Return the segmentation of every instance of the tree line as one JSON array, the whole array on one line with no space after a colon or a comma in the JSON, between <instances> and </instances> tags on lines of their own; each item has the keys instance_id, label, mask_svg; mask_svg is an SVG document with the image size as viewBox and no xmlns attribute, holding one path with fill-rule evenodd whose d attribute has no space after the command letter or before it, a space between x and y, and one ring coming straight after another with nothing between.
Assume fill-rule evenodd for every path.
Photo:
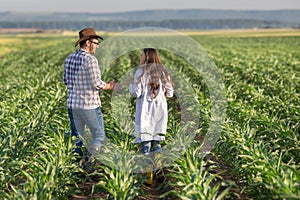
<instances>
[{"instance_id":1,"label":"tree line","mask_svg":"<svg viewBox=\"0 0 300 200\"><path fill-rule=\"evenodd\" d=\"M135 28L144 27L160 27L178 30L182 30L187 29L191 30L208 29L229 29L252 28L300 28L300 24L294 23L285 23L277 21L273 21L246 19L225 19L213 20L173 20L151 21L125 21L120 20L82 21L46 21L40 22L36 21L28 22L0 22L0 28L33 28L49 30L51 29L60 30L76 30L89 26L95 27L95 29L107 31L121 31Z\"/></svg>"}]
</instances>

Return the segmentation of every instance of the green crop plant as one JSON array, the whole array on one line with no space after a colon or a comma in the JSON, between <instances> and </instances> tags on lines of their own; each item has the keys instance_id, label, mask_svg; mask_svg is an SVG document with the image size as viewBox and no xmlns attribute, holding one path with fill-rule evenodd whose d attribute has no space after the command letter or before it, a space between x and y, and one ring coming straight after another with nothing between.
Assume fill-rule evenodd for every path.
<instances>
[{"instance_id":1,"label":"green crop plant","mask_svg":"<svg viewBox=\"0 0 300 200\"><path fill-rule=\"evenodd\" d=\"M234 37L220 34L192 36L194 40L204 47L216 65L225 86L227 105L225 119L220 137L211 154L203 154L200 149L208 130L212 116L212 103L203 74L199 73L186 59L165 50L160 50L161 59L174 76L175 88L175 97L168 100L169 110L168 132L163 147L173 147L165 149L168 156L164 159L174 160L162 169L166 172L165 182L159 186L162 190L160 198L198 199L234 199L246 196L250 199L299 199L300 193L300 145L299 123L300 99L300 71L299 36L271 36L253 37L241 34ZM140 50L133 51L116 58L110 66L101 66L103 80L113 79L124 84L122 93L104 91L100 93L105 124L107 140L116 154L107 154L106 162L126 169L125 171L97 162L93 163L94 171L85 170L72 152L74 148L74 138L68 137L70 130L66 106L66 87L62 84L63 62L67 55L74 51L73 45L76 38L65 37L18 37L19 42L10 53L5 53L0 59L0 175L0 199L69 199L77 195L92 198L99 196L111 199L133 199L146 198L148 194L143 189L144 174L136 173L128 154L139 151L139 147L133 144L135 101L129 94L125 82L133 77L133 73L139 62ZM215 156L219 158L229 167L226 173L214 171L218 164L209 159ZM198 123L188 123L184 127L181 120L185 114ZM223 173L228 174L229 180L223 178ZM181 148L175 148L177 143ZM180 152L180 157L175 155Z\"/></svg>"}]
</instances>

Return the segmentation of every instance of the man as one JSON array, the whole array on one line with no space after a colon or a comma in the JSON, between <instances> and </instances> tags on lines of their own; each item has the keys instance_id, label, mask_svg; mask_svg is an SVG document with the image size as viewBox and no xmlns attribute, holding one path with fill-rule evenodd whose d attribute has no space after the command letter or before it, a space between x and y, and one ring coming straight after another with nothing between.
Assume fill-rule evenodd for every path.
<instances>
[{"instance_id":1,"label":"man","mask_svg":"<svg viewBox=\"0 0 300 200\"><path fill-rule=\"evenodd\" d=\"M101 103L99 96L99 91L104 90L112 90L115 85L114 81L107 83L101 80L101 75L97 59L94 55L99 44L98 39L104 40L101 36L98 36L93 28L85 28L79 32L79 40L76 42L75 47L79 44L80 48L76 51L68 56L65 61L64 66L63 83L67 86L68 96L67 101L68 111L72 133L72 136L78 137L78 134L84 138L86 138L84 130L86 125L89 128L92 135L91 141L88 141L88 151L92 154L100 150L102 144L105 137L104 124L102 112L100 107ZM81 147L83 142L77 137L75 153L76 152L82 155Z\"/></svg>"}]
</instances>

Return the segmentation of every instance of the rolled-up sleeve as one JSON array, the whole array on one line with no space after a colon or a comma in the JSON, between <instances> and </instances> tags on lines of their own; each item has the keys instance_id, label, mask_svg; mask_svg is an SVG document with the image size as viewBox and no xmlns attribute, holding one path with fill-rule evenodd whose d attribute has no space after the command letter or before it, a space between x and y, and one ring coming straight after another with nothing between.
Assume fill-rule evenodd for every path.
<instances>
[{"instance_id":1,"label":"rolled-up sleeve","mask_svg":"<svg viewBox=\"0 0 300 200\"><path fill-rule=\"evenodd\" d=\"M171 83L172 82L168 82L166 85L165 90L166 88L166 97L170 97L168 98L173 97L174 91L174 89Z\"/></svg>"},{"instance_id":2,"label":"rolled-up sleeve","mask_svg":"<svg viewBox=\"0 0 300 200\"><path fill-rule=\"evenodd\" d=\"M137 70L135 74L134 81L134 83L131 83L129 86L129 91L134 97L139 98L142 94L143 89L142 82L143 77L142 76L140 81L138 81L138 80L141 75L142 71L141 70Z\"/></svg>"},{"instance_id":3,"label":"rolled-up sleeve","mask_svg":"<svg viewBox=\"0 0 300 200\"><path fill-rule=\"evenodd\" d=\"M88 62L90 62L89 66L89 70L91 70L91 79L93 87L98 90L102 90L104 89L106 84L105 82L101 80L101 73L99 68L97 59L95 57L91 57L91 60Z\"/></svg>"},{"instance_id":4,"label":"rolled-up sleeve","mask_svg":"<svg viewBox=\"0 0 300 200\"><path fill-rule=\"evenodd\" d=\"M134 97L139 98L141 96L142 92L142 84L140 83L136 83L136 80L135 82L130 84L129 87L129 91Z\"/></svg>"}]
</instances>

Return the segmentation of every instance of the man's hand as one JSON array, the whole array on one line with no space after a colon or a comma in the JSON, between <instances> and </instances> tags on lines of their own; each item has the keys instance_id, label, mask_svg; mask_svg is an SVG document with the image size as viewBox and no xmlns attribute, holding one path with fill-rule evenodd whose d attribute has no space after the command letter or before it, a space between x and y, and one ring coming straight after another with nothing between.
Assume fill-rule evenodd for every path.
<instances>
[{"instance_id":1,"label":"man's hand","mask_svg":"<svg viewBox=\"0 0 300 200\"><path fill-rule=\"evenodd\" d=\"M105 89L112 90L114 89L115 85L116 84L114 80L110 81L107 85L106 83Z\"/></svg>"}]
</instances>

